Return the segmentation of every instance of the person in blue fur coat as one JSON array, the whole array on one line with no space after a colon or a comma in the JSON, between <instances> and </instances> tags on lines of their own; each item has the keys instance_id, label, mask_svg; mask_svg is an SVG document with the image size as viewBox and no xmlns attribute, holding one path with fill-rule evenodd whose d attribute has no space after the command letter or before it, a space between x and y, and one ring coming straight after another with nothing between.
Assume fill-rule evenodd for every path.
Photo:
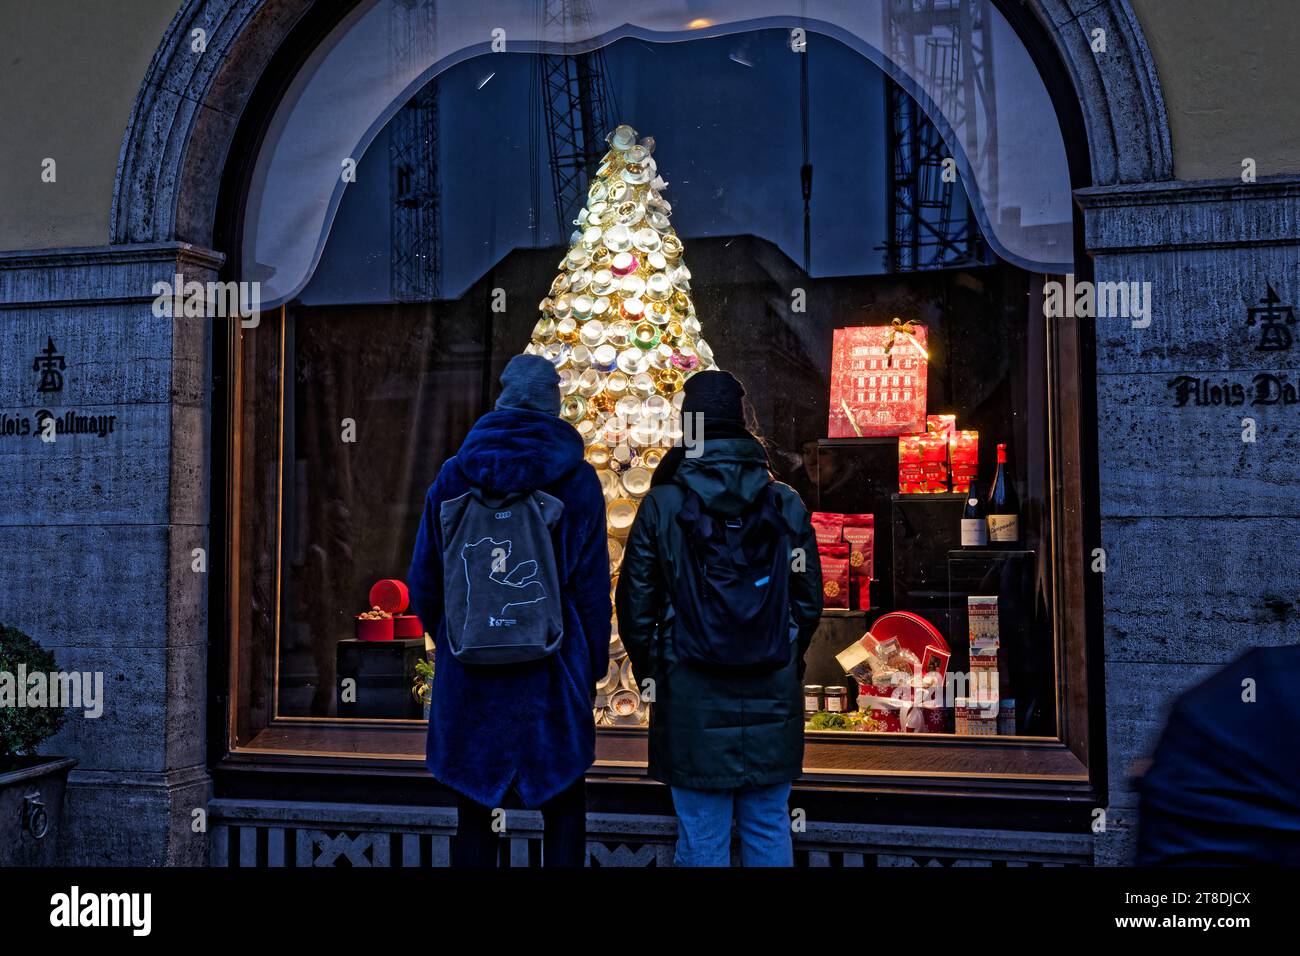
<instances>
[{"instance_id":1,"label":"person in blue fur coat","mask_svg":"<svg viewBox=\"0 0 1300 956\"><path fill-rule=\"evenodd\" d=\"M504 389L493 410L479 419L454 457L445 462L428 493L407 581L414 609L435 635L435 675L432 687L426 762L434 777L458 793L459 828L453 851L453 866L493 866L501 840L492 828L494 808L503 807L509 793L527 808L540 808L544 817L543 865L578 866L585 860L585 773L594 760L595 733L592 710L596 683L608 673L611 607L604 496L594 469L584 459L584 445L577 431L559 417L559 378L551 363L538 355L513 357L500 378ZM540 661L506 666L469 666L455 659L448 648L443 598L443 544L438 519L441 503L469 492L471 485L503 494L541 490L561 500L565 509L552 535L562 592L564 635L558 651Z\"/></svg>"}]
</instances>

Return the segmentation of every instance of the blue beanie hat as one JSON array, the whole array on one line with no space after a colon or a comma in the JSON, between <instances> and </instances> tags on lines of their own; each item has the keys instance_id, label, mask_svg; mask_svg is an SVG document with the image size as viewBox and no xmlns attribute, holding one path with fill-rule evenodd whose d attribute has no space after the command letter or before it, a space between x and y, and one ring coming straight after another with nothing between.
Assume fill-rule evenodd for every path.
<instances>
[{"instance_id":1,"label":"blue beanie hat","mask_svg":"<svg viewBox=\"0 0 1300 956\"><path fill-rule=\"evenodd\" d=\"M553 364L541 355L520 354L510 360L500 378L503 390L495 405L496 409L510 408L527 409L558 416L561 400L558 375Z\"/></svg>"}]
</instances>

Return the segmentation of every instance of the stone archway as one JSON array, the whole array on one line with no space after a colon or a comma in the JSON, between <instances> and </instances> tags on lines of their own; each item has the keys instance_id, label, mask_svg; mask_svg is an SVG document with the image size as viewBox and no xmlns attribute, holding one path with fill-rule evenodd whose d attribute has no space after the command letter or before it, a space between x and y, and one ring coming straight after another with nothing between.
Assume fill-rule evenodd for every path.
<instances>
[{"instance_id":1,"label":"stone archway","mask_svg":"<svg viewBox=\"0 0 1300 956\"><path fill-rule=\"evenodd\" d=\"M135 102L119 156L109 234L113 244L182 241L206 248L212 245L221 174L242 112L273 55L298 21L313 7L313 0L186 0L168 27ZM1105 0L1090 5L1073 0L1028 0L1027 5L1049 36L1082 110L1088 143L1093 186L1171 180L1173 164L1167 118L1154 63L1129 0ZM1108 53L1095 55L1090 44L1094 29L1106 31ZM203 52L194 49L201 36Z\"/></svg>"},{"instance_id":2,"label":"stone archway","mask_svg":"<svg viewBox=\"0 0 1300 956\"><path fill-rule=\"evenodd\" d=\"M109 227L112 247L131 246L117 255L148 256L169 279L179 258L198 279L215 278L221 256L212 253L222 179L240 123L262 78L297 25L319 5L313 0L186 0L165 33L138 94L121 147ZM1128 0L1025 0L1024 9L1031 11L1055 49L1057 88L1070 87L1082 117L1088 145L1090 184L1095 187L1171 180L1173 167L1168 125L1155 67ZM210 453L207 422L222 413L204 402L210 376L209 323L171 320L159 325L169 336L173 367L189 369L184 378L193 388L192 405L176 415L166 440L175 482L169 486L168 528L186 553L208 533L208 487L220 485L203 474ZM145 786L156 810L148 821L180 819L181 808L208 790L201 750L184 754L184 766ZM196 625L206 634L207 581L201 576L176 576L170 583L167 607L179 609L168 626L169 642L188 648ZM201 709L168 690L176 683L202 688L205 679L200 658L180 658L175 672L155 687L179 736L202 737ZM202 858L196 840L182 840L183 828L168 823L165 858L192 862ZM1094 28L1107 31L1109 54L1096 56L1089 43ZM199 29L204 50L194 49Z\"/></svg>"}]
</instances>

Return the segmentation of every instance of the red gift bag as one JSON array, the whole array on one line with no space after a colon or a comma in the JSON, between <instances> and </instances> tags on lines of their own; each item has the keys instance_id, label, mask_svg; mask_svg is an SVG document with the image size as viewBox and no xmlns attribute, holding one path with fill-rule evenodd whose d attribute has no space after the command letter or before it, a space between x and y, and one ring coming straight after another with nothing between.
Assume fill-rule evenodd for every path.
<instances>
[{"instance_id":1,"label":"red gift bag","mask_svg":"<svg viewBox=\"0 0 1300 956\"><path fill-rule=\"evenodd\" d=\"M834 330L831 379L829 438L893 436L925 432L928 362L925 327L896 321L895 325L846 328Z\"/></svg>"}]
</instances>

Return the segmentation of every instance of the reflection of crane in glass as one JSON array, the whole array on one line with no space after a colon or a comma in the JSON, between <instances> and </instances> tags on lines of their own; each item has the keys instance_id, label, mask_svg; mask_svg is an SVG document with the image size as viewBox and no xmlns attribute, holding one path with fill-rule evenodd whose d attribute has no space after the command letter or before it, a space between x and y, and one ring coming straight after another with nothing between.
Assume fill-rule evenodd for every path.
<instances>
[{"instance_id":1,"label":"reflection of crane in glass","mask_svg":"<svg viewBox=\"0 0 1300 956\"><path fill-rule=\"evenodd\" d=\"M397 113L389 125L390 193L392 204L391 227L391 291L396 301L431 301L440 295L441 275L440 185L438 163L438 92L436 79L426 83ZM394 67L402 76L421 71L431 60L437 8L436 0L392 0L390 7L390 50Z\"/></svg>"},{"instance_id":2,"label":"reflection of crane in glass","mask_svg":"<svg viewBox=\"0 0 1300 956\"><path fill-rule=\"evenodd\" d=\"M540 99L546 131L559 240L564 242L572 228L569 220L585 197L585 185L606 150L604 136L612 127L611 116L617 113L617 104L607 81L603 51L597 50L569 55L548 52L537 55L534 77L533 105ZM590 0L539 0L539 38L548 44L562 44L587 39L592 13ZM538 143L531 144L534 208L540 212L539 154Z\"/></svg>"},{"instance_id":3,"label":"reflection of crane in glass","mask_svg":"<svg viewBox=\"0 0 1300 956\"><path fill-rule=\"evenodd\" d=\"M960 266L988 262L988 253L968 198L955 181L944 181L944 161L954 153L914 97L891 79L886 79L886 119L890 237L884 246L887 270L893 272ZM992 32L985 20L985 0L890 0L884 7L892 58L906 72L927 78L936 105L963 139L961 146L972 170L980 170L984 182L996 189L995 94L992 53ZM994 197L986 196L986 208L996 208Z\"/></svg>"}]
</instances>

